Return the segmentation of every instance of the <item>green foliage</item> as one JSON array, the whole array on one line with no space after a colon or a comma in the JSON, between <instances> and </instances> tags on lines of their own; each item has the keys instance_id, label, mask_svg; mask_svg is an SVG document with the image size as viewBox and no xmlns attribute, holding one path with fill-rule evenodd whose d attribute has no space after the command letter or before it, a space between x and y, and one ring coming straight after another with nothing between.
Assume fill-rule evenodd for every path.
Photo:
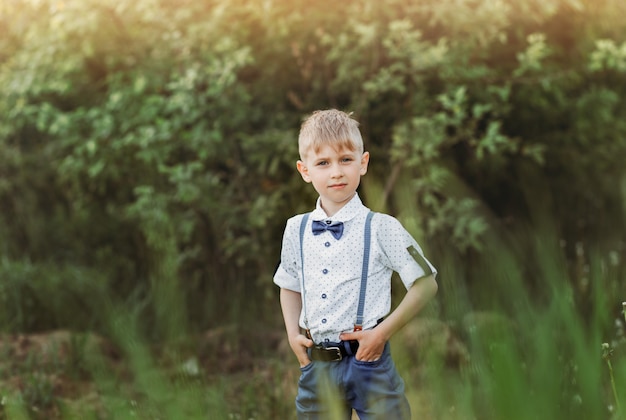
<instances>
[{"instance_id":1,"label":"green foliage","mask_svg":"<svg viewBox=\"0 0 626 420\"><path fill-rule=\"evenodd\" d=\"M63 326L77 330L100 329L103 325L103 318L107 313L109 303L107 299L108 287L106 280L101 274L92 269L73 267L62 267L52 264L35 265L29 262L11 262L5 258L0 261L0 327L0 331L15 333L26 331L38 331L54 329Z\"/></svg>"},{"instance_id":2,"label":"green foliage","mask_svg":"<svg viewBox=\"0 0 626 420\"><path fill-rule=\"evenodd\" d=\"M69 319L75 307L55 307L51 317L41 303L26 316L23 305L39 293L59 293L56 286L67 278L78 288L78 277L98 275L98 295L135 309L149 337L176 340L187 331L224 323L225 319L266 322L277 319L276 298L270 279L277 260L285 218L312 207L315 197L294 170L297 128L305 113L332 106L356 113L373 160L361 192L369 206L398 215L436 262L453 253L472 295L488 281L474 274L471 263L493 245L526 248L532 244L510 242L510 234L539 222L539 213L552 216L570 260L575 260L576 244L591 242L623 261L625 122L623 2L563 0L500 2L385 1L303 2L120 0L17 0L0 5L0 253L2 260L4 330L48 328L83 323ZM591 301L586 290L574 287L578 300ZM538 214L533 204L543 202Z\"/></svg>"}]
</instances>

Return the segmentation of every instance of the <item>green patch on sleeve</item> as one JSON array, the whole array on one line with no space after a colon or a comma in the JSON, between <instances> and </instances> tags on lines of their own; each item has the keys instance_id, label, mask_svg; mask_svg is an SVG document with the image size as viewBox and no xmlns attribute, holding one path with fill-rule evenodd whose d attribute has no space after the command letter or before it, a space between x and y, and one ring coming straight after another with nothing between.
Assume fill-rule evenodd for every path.
<instances>
[{"instance_id":1,"label":"green patch on sleeve","mask_svg":"<svg viewBox=\"0 0 626 420\"><path fill-rule=\"evenodd\" d=\"M407 248L407 250L409 253L422 269L424 272L426 277L427 276L433 274L432 270L424 258L419 252L413 245L412 245Z\"/></svg>"}]
</instances>

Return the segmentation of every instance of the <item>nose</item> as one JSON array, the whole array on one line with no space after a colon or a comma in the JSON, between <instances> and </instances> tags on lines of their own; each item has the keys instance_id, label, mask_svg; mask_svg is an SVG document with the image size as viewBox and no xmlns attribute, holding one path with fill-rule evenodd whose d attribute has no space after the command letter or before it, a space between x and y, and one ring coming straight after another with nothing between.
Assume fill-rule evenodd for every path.
<instances>
[{"instance_id":1,"label":"nose","mask_svg":"<svg viewBox=\"0 0 626 420\"><path fill-rule=\"evenodd\" d=\"M339 165L333 165L332 170L331 177L334 178L339 178L343 176L343 172L341 166Z\"/></svg>"}]
</instances>

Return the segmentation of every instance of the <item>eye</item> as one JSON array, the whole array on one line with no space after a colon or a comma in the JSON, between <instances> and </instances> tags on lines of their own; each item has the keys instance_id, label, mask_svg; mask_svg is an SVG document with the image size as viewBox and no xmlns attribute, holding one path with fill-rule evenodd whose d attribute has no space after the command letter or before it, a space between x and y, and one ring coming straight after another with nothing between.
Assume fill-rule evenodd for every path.
<instances>
[{"instance_id":1,"label":"eye","mask_svg":"<svg viewBox=\"0 0 626 420\"><path fill-rule=\"evenodd\" d=\"M343 159L342 157L342 162L349 162L353 161L353 158L351 157L344 157Z\"/></svg>"},{"instance_id":2,"label":"eye","mask_svg":"<svg viewBox=\"0 0 626 420\"><path fill-rule=\"evenodd\" d=\"M317 164L315 165L320 166L324 166L328 164L328 162L324 160L317 162Z\"/></svg>"}]
</instances>

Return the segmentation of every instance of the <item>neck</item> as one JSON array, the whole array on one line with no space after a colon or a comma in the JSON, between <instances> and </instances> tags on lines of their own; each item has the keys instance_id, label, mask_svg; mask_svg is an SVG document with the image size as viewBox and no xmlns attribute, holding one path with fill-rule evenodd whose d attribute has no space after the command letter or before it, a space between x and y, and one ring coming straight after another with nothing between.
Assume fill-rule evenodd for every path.
<instances>
[{"instance_id":1,"label":"neck","mask_svg":"<svg viewBox=\"0 0 626 420\"><path fill-rule=\"evenodd\" d=\"M321 207L329 218L333 216L338 212L349 202L353 199L356 194L355 192L353 195L344 201L340 203L335 203L333 202L329 203L325 203L323 199L320 199L320 203Z\"/></svg>"}]
</instances>

